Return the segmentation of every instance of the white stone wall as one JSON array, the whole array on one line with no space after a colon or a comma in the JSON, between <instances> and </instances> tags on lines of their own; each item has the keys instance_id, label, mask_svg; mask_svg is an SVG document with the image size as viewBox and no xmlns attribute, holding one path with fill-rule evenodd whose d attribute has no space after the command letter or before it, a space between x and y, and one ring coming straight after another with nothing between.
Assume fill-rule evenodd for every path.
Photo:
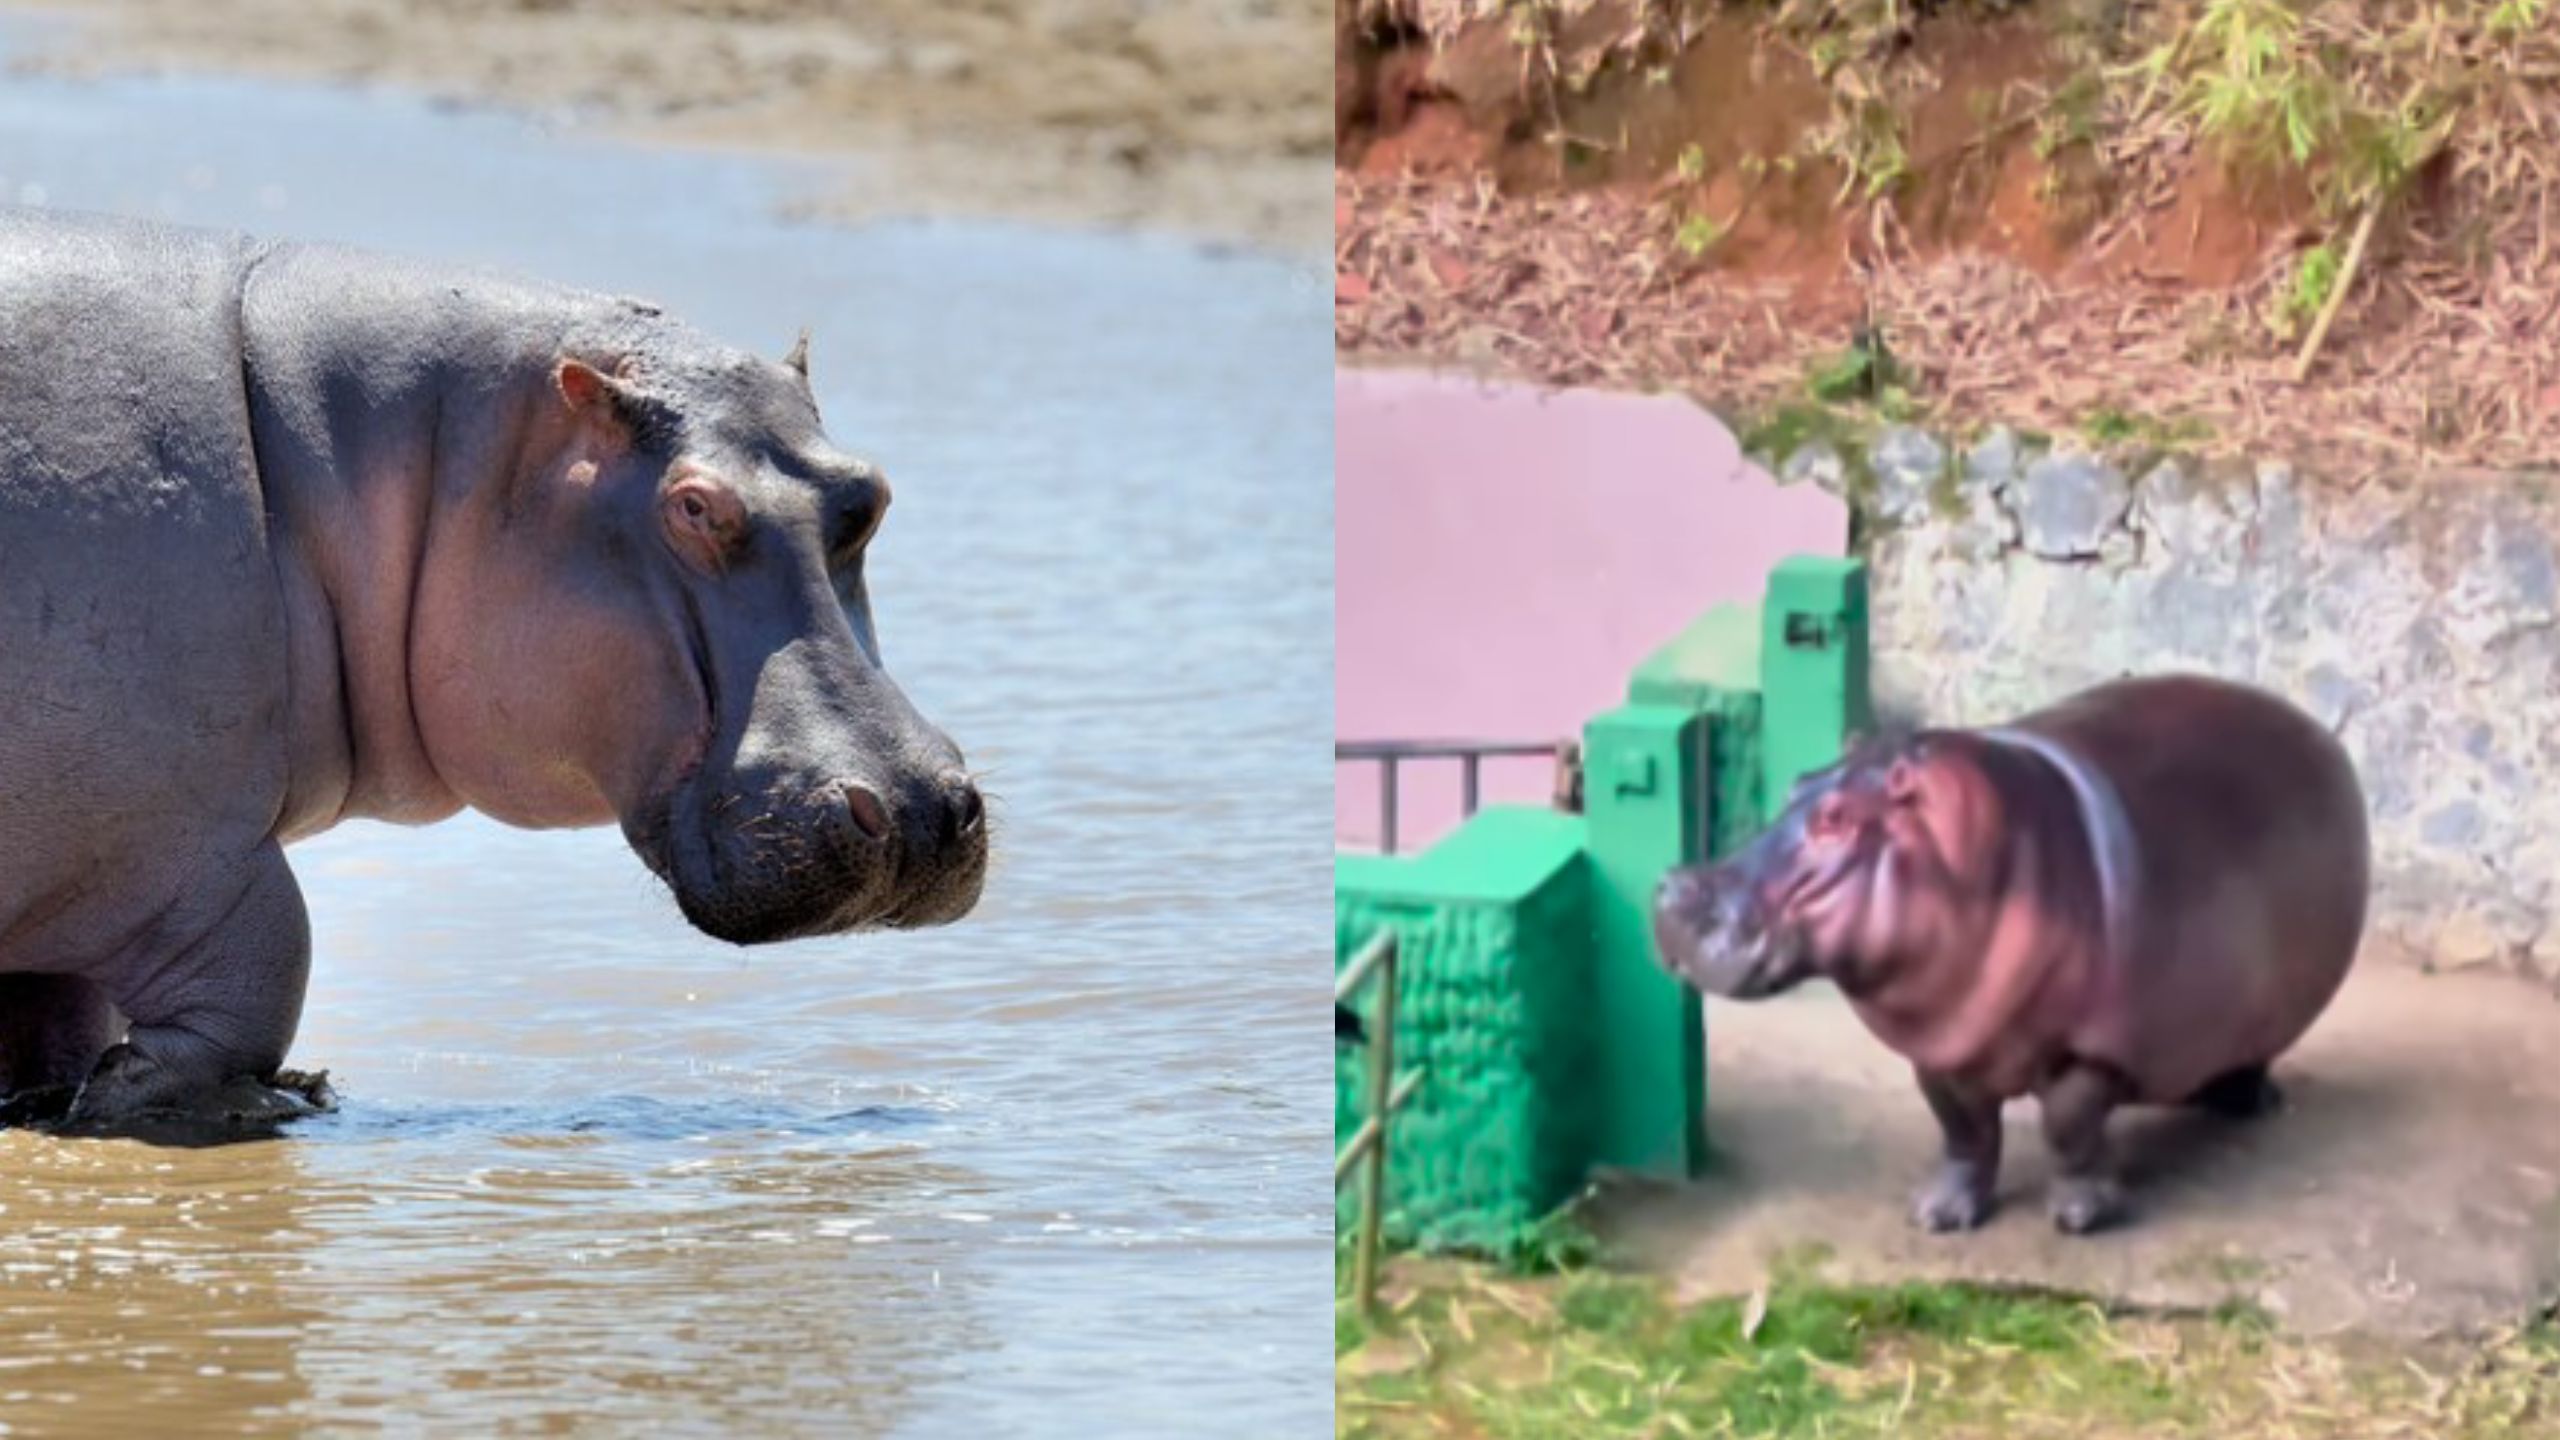
<instances>
[{"instance_id":1,"label":"white stone wall","mask_svg":"<svg viewBox=\"0 0 2560 1440\"><path fill-rule=\"evenodd\" d=\"M2560 497L2543 477L2452 473L2339 486L2286 468L2042 448L2001 430L1956 453L1920 431L1892 429L1866 450L1861 509L1869 527L1876 699L1884 714L1936 723L1985 724L2116 675L2188 669L2254 682L2294 699L2337 729L2357 763L2374 820L2376 932L2442 964L2502 963L2560 981ZM1858 466L1816 446L1782 460L1782 473L1833 481Z\"/></svg>"}]
</instances>

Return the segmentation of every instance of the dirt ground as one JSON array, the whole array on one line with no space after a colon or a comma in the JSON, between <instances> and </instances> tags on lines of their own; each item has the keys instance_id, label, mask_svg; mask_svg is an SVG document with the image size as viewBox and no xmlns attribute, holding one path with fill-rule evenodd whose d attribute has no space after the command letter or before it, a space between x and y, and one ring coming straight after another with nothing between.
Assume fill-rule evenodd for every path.
<instances>
[{"instance_id":1,"label":"dirt ground","mask_svg":"<svg viewBox=\"0 0 2560 1440\"><path fill-rule=\"evenodd\" d=\"M806 0L368 0L90 0L79 4L0 2L89 19L31 62L60 73L185 67L393 85L460 100L593 116L656 142L808 152L859 152L869 179L816 203L830 217L964 215L1166 230L1260 248L1314 251L1329 233L1323 195L1332 137L1325 110L1328 0Z\"/></svg>"},{"instance_id":2,"label":"dirt ground","mask_svg":"<svg viewBox=\"0 0 2560 1440\"><path fill-rule=\"evenodd\" d=\"M2466 97L2453 127L2376 216L2364 265L2335 279L2359 226L2357 206L2315 193L2328 172L2237 162L2170 93L2132 80L2150 31L2091 38L2089 12L2183 17L2196 6L1919 6L1879 56L1846 30L1792 31L1782 17L1797 9L1648 0L1559 0L1552 41L1457 0L1359 0L1373 27L1339 40L1336 349L1346 362L1451 367L1559 384L1683 389L1741 415L1803 398L1807 378L1868 332L1880 334L1903 373L1906 405L1937 416L2071 433L2113 414L2149 417L2206 435L2206 448L2285 457L2349 477L2413 463L2537 469L2560 450L2560 367L2544 339L2560 312L2560 248L2552 244L2549 159L2560 136L2545 33L2493 55L2482 38L2441 35L2445 93ZM2390 31L2401 0L2345 0L2301 9L2356 40ZM2344 292L2307 378L2296 369L2325 285Z\"/></svg>"},{"instance_id":3,"label":"dirt ground","mask_svg":"<svg viewBox=\"0 0 2560 1440\"><path fill-rule=\"evenodd\" d=\"M1872 1040L1833 990L1812 988L1757 1005L1713 1004L1708 1019L1710 1129L1719 1153L1717 1174L1682 1187L1624 1184L1604 1196L1599 1227L1690 1296L1747 1293L1788 1257L1827 1254L1822 1278L1847 1285L1924 1279L2012 1284L2100 1296L2134 1305L2206 1309L2228 1301L2256 1302L2291 1332L2421 1336L2522 1323L2560 1287L2560 1113L2560 1008L2520 980L2491 971L2433 974L2368 954L2328 1013L2276 1071L2287 1108L2253 1122L2158 1110L2120 1112L2113 1127L2136 1209L2132 1224L2087 1238L2059 1235L2043 1214L2044 1155L2029 1102L2011 1107L1999 1213L1974 1234L1927 1236L1905 1223L1906 1199L1933 1159L1936 1131L1901 1062Z\"/></svg>"}]
</instances>

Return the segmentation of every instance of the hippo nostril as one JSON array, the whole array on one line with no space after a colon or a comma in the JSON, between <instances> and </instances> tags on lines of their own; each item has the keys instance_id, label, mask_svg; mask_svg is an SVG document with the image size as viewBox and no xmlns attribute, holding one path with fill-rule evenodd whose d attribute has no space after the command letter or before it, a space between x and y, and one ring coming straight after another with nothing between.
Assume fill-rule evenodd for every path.
<instances>
[{"instance_id":1,"label":"hippo nostril","mask_svg":"<svg viewBox=\"0 0 2560 1440\"><path fill-rule=\"evenodd\" d=\"M980 791L964 774L955 771L944 774L943 783L949 798L950 809L957 834L965 836L977 833L984 823L984 804Z\"/></svg>"},{"instance_id":2,"label":"hippo nostril","mask_svg":"<svg viewBox=\"0 0 2560 1440\"><path fill-rule=\"evenodd\" d=\"M1656 909L1666 911L1679 911L1688 909L1695 903L1700 888L1696 877L1686 870L1672 871L1658 884L1655 896Z\"/></svg>"},{"instance_id":3,"label":"hippo nostril","mask_svg":"<svg viewBox=\"0 0 2560 1440\"><path fill-rule=\"evenodd\" d=\"M876 841L885 838L889 832L889 819L884 805L876 793L857 783L848 782L844 787L849 813L856 828L865 838Z\"/></svg>"}]
</instances>

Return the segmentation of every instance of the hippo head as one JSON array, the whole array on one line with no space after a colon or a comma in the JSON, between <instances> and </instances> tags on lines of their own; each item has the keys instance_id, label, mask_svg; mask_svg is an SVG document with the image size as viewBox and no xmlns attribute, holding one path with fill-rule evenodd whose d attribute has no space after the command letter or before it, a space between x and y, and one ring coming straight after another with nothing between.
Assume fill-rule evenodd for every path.
<instances>
[{"instance_id":1,"label":"hippo head","mask_svg":"<svg viewBox=\"0 0 2560 1440\"><path fill-rule=\"evenodd\" d=\"M1934 944L1957 919L1947 902L1966 891L1949 866L1950 825L1968 802L1929 740L1917 737L1864 742L1839 764L1801 779L1780 819L1744 848L1724 861L1675 869L1656 891L1654 925L1659 956L1667 968L1707 993L1739 999L1773 996L1811 977L1827 977L1853 995L1874 989L1908 956Z\"/></svg>"},{"instance_id":2,"label":"hippo head","mask_svg":"<svg viewBox=\"0 0 2560 1440\"><path fill-rule=\"evenodd\" d=\"M466 802L513 824L552 825L616 821L698 930L747 945L865 928L939 925L968 913L979 895L989 852L984 804L956 746L918 713L884 669L864 580L865 558L892 499L885 476L825 438L806 379L805 343L782 363L735 352L683 331L650 330L640 342L554 360L500 498L431 539L420 604L437 610L428 663L467 683L439 686L423 674L411 685L434 764Z\"/></svg>"}]
</instances>

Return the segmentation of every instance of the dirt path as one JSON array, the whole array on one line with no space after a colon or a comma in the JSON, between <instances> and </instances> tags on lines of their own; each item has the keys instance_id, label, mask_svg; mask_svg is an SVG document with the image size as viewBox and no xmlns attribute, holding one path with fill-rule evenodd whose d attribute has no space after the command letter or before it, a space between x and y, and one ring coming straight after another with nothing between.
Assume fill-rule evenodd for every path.
<instances>
[{"instance_id":1,"label":"dirt path","mask_svg":"<svg viewBox=\"0 0 2560 1440\"><path fill-rule=\"evenodd\" d=\"M1756 1006L1716 1005L1709 1014L1711 1132L1724 1156L1724 1173L1685 1188L1621 1190L1604 1212L1607 1228L1691 1294L1747 1292L1777 1255L1828 1246L1824 1278L1850 1284L1908 1279L2008 1282L2100 1295L2142 1305L2209 1307L2229 1299L2255 1300L2291 1330L2418 1334L2520 1321L2560 1283L2560 1187L2560 1004L2504 974L2431 975L2368 954L2334 1007L2277 1071L2288 1108L2259 1122L2220 1122L2189 1113L2131 1112L2115 1123L2139 1210L2134 1225L2091 1238L2063 1238L2044 1219L2041 1185L2048 1169L2029 1104L2011 1109L1999 1214L1972 1236L1926 1236L1904 1223L1904 1199L1932 1159L1935 1131L1902 1063L1869 1038L1834 991L1808 991Z\"/></svg>"},{"instance_id":2,"label":"dirt path","mask_svg":"<svg viewBox=\"0 0 2560 1440\"><path fill-rule=\"evenodd\" d=\"M180 67L390 84L445 97L593 116L657 142L861 154L867 179L817 202L828 217L955 214L1168 230L1257 247L1311 252L1329 237L1324 196L1331 147L1322 56L1330 20L1323 0L997 0L963 6L932 0L643 0L613 5L544 0L100 0L75 8L1 2L95 21L67 28L29 63L59 74Z\"/></svg>"}]
</instances>

